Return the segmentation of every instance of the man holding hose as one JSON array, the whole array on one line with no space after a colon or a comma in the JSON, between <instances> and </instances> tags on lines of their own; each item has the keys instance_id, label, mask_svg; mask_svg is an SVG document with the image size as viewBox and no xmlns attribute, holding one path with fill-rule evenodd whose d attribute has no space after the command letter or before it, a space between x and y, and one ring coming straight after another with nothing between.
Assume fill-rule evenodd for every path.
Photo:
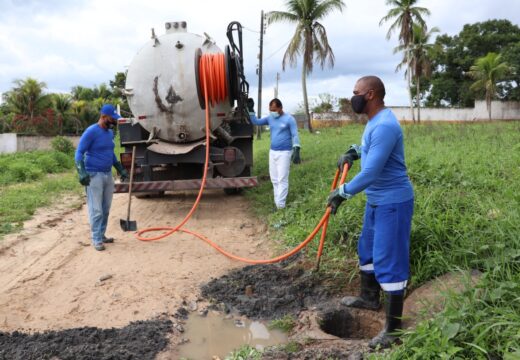
<instances>
[{"instance_id":1,"label":"man holding hose","mask_svg":"<svg viewBox=\"0 0 520 360\"><path fill-rule=\"evenodd\" d=\"M366 76L359 79L355 85L351 101L354 112L367 114L369 119L364 131L360 148L354 145L338 159L338 166L342 169L344 164L348 164L350 169L354 160L361 159L361 171L349 182L341 185L329 195L328 203L334 215L343 201L364 190L367 197L363 226L358 245L361 285L360 296L347 296L340 302L345 306L375 310L380 308L380 288L385 292L386 316L385 328L368 343L371 348L387 348L397 341L398 337L395 331L401 328L404 292L409 278L409 255L411 224L414 202L414 192L407 173L404 155L403 133L399 123L392 111L384 106L385 86L377 76Z\"/></svg>"}]
</instances>

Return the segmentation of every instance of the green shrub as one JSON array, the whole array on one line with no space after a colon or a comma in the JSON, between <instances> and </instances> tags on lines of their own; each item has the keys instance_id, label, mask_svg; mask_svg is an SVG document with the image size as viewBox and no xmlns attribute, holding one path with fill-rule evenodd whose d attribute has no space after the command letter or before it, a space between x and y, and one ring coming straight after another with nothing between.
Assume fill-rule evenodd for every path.
<instances>
[{"instance_id":1,"label":"green shrub","mask_svg":"<svg viewBox=\"0 0 520 360\"><path fill-rule=\"evenodd\" d=\"M38 165L44 173L56 173L60 171L61 170L61 166L60 165L53 155L54 154L45 154L38 159Z\"/></svg>"},{"instance_id":2,"label":"green shrub","mask_svg":"<svg viewBox=\"0 0 520 360\"><path fill-rule=\"evenodd\" d=\"M52 155L53 158L57 163L61 171L68 169L72 169L74 166L74 159L72 155L66 154L62 152L53 152Z\"/></svg>"},{"instance_id":3,"label":"green shrub","mask_svg":"<svg viewBox=\"0 0 520 360\"><path fill-rule=\"evenodd\" d=\"M43 177L43 173L41 169L32 165L25 163L15 163L9 165L7 169L8 178L11 183L24 182L35 180L39 179Z\"/></svg>"},{"instance_id":4,"label":"green shrub","mask_svg":"<svg viewBox=\"0 0 520 360\"><path fill-rule=\"evenodd\" d=\"M75 150L73 143L68 138L61 136L56 136L52 141L51 143L52 149L58 152L59 152L67 154L73 154Z\"/></svg>"}]
</instances>

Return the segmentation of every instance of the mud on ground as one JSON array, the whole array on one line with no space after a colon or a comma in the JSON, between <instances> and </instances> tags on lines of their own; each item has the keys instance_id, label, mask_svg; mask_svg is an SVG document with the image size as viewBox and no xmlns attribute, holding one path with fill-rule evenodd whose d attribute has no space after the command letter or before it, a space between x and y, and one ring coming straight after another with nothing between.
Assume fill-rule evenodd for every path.
<instances>
[{"instance_id":1,"label":"mud on ground","mask_svg":"<svg viewBox=\"0 0 520 360\"><path fill-rule=\"evenodd\" d=\"M220 278L214 279L201 287L202 296L217 304L223 302L228 310L234 310L252 319L277 319L289 314L296 315L303 310L314 306L330 299L337 288L321 273L305 270L302 266L286 267L276 264L255 265L233 270Z\"/></svg>"},{"instance_id":2,"label":"mud on ground","mask_svg":"<svg viewBox=\"0 0 520 360\"><path fill-rule=\"evenodd\" d=\"M157 319L159 320L138 321L118 329L101 329L93 327L86 327L76 328L60 331L47 331L42 333L30 334L15 331L11 333L0 332L0 359L13 359L36 360L44 359L77 360L134 359L151 360L168 345L167 335L172 332L172 322L168 319Z\"/></svg>"}]
</instances>

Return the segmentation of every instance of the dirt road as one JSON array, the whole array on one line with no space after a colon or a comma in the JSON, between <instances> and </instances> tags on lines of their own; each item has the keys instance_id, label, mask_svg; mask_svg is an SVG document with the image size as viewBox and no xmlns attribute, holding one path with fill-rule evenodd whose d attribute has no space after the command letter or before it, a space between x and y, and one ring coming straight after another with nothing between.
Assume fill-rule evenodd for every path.
<instances>
[{"instance_id":1,"label":"dirt road","mask_svg":"<svg viewBox=\"0 0 520 360\"><path fill-rule=\"evenodd\" d=\"M21 233L8 236L0 243L0 330L7 331L22 330L31 332L52 329L62 329L83 326L94 326L102 328L121 327L132 321L149 319L164 312L171 314L185 301L189 302L198 300L200 284L243 264L226 258L198 239L186 234L178 233L160 241L142 242L135 239L133 234L120 231L119 219L126 217L127 195L115 194L107 234L116 238L115 244L108 244L106 251L96 252L90 244L87 211L82 198L72 197L61 200L59 206L40 211L25 226ZM265 258L269 256L266 226L253 217L248 201L240 196L226 196L220 191L207 191L195 213L185 227L204 234L231 252L245 257ZM197 194L187 193L151 199L134 199L132 203L133 212L132 219L136 220L139 228L154 226L175 226L191 208ZM79 204L74 210L69 207L74 203Z\"/></svg>"}]
</instances>

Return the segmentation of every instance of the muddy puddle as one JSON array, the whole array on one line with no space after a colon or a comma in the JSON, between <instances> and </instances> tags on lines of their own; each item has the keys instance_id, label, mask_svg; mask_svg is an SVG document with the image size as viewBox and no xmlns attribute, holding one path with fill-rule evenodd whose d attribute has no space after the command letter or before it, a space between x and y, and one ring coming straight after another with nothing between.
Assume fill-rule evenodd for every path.
<instances>
[{"instance_id":1,"label":"muddy puddle","mask_svg":"<svg viewBox=\"0 0 520 360\"><path fill-rule=\"evenodd\" d=\"M215 312L209 312L206 316L202 316L195 314L190 315L184 326L183 338L190 340L178 347L178 357L195 360L211 359L215 357L223 358L232 351L246 344L254 347L259 350L263 350L267 347L287 343L287 336L284 332L274 329L269 329L268 323L260 321L255 321L242 317L224 316Z\"/></svg>"}]
</instances>

